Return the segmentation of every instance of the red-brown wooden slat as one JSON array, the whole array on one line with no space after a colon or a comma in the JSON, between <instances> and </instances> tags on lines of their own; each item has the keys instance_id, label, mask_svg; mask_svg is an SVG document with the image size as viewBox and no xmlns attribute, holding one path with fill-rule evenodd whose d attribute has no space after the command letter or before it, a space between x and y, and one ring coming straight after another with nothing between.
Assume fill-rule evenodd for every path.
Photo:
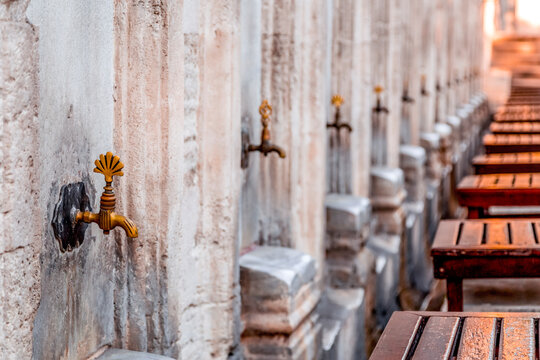
<instances>
[{"instance_id":1,"label":"red-brown wooden slat","mask_svg":"<svg viewBox=\"0 0 540 360\"><path fill-rule=\"evenodd\" d=\"M490 188L497 185L500 181L500 176L502 175L496 174L492 175L485 175L479 176L478 182L476 187L481 188Z\"/></svg>"},{"instance_id":2,"label":"red-brown wooden slat","mask_svg":"<svg viewBox=\"0 0 540 360\"><path fill-rule=\"evenodd\" d=\"M508 228L506 221L501 221L499 222L491 222L486 224L486 244L491 245L509 245Z\"/></svg>"},{"instance_id":3,"label":"red-brown wooden slat","mask_svg":"<svg viewBox=\"0 0 540 360\"><path fill-rule=\"evenodd\" d=\"M514 188L529 188L530 186L530 176L527 176L529 174L516 174L514 186ZM521 176L521 175L525 175L525 176Z\"/></svg>"},{"instance_id":4,"label":"red-brown wooden slat","mask_svg":"<svg viewBox=\"0 0 540 360\"><path fill-rule=\"evenodd\" d=\"M510 227L512 242L515 246L526 245L531 246L536 245L534 237L533 227L533 223L528 221L514 221L510 223Z\"/></svg>"},{"instance_id":5,"label":"red-brown wooden slat","mask_svg":"<svg viewBox=\"0 0 540 360\"><path fill-rule=\"evenodd\" d=\"M415 360L445 360L449 358L459 323L459 317L430 317L424 330L412 359Z\"/></svg>"},{"instance_id":6,"label":"red-brown wooden slat","mask_svg":"<svg viewBox=\"0 0 540 360\"><path fill-rule=\"evenodd\" d=\"M515 184L516 174L504 174L502 175L498 175L497 180L497 184L493 184L493 186L509 188L513 187L514 182Z\"/></svg>"},{"instance_id":7,"label":"red-brown wooden slat","mask_svg":"<svg viewBox=\"0 0 540 360\"><path fill-rule=\"evenodd\" d=\"M476 187L478 182L480 182L481 178L477 176L466 176L466 177L462 179L459 185L459 187L469 188Z\"/></svg>"},{"instance_id":8,"label":"red-brown wooden slat","mask_svg":"<svg viewBox=\"0 0 540 360\"><path fill-rule=\"evenodd\" d=\"M470 360L474 359L481 360L489 360L493 359L495 346L496 318L467 317L464 322L461 338L458 350L457 360Z\"/></svg>"},{"instance_id":9,"label":"red-brown wooden slat","mask_svg":"<svg viewBox=\"0 0 540 360\"><path fill-rule=\"evenodd\" d=\"M532 318L504 318L502 321L501 337L499 355L500 360L523 360L527 359L534 360L535 356L535 345L534 322Z\"/></svg>"},{"instance_id":10,"label":"red-brown wooden slat","mask_svg":"<svg viewBox=\"0 0 540 360\"><path fill-rule=\"evenodd\" d=\"M461 235L457 243L461 246L475 246L480 245L483 237L484 229L484 223L480 221L466 221L463 225Z\"/></svg>"},{"instance_id":11,"label":"red-brown wooden slat","mask_svg":"<svg viewBox=\"0 0 540 360\"><path fill-rule=\"evenodd\" d=\"M443 248L455 246L456 242L459 229L461 221L451 220L442 220L439 224L433 245L433 247Z\"/></svg>"},{"instance_id":12,"label":"red-brown wooden slat","mask_svg":"<svg viewBox=\"0 0 540 360\"><path fill-rule=\"evenodd\" d=\"M403 312L395 312L388 323L381 337L370 358L370 360L391 360L405 359L414 339L415 334L419 327L422 317L411 313Z\"/></svg>"},{"instance_id":13,"label":"red-brown wooden slat","mask_svg":"<svg viewBox=\"0 0 540 360\"><path fill-rule=\"evenodd\" d=\"M534 173L532 174L531 175L532 179L531 183L531 187L534 188L540 188L540 174Z\"/></svg>"}]
</instances>

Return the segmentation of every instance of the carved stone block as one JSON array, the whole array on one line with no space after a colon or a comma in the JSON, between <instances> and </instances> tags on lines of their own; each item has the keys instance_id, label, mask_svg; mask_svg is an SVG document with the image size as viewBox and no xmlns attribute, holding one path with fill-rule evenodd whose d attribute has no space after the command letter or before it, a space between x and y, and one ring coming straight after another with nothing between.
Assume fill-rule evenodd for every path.
<instances>
[{"instance_id":1,"label":"carved stone block","mask_svg":"<svg viewBox=\"0 0 540 360\"><path fill-rule=\"evenodd\" d=\"M403 145L400 149L400 168L404 171L405 187L407 193L407 197L406 201L424 201L425 197L425 185L424 181L425 173L426 152L422 147L410 145Z\"/></svg>"},{"instance_id":2,"label":"carved stone block","mask_svg":"<svg viewBox=\"0 0 540 360\"><path fill-rule=\"evenodd\" d=\"M242 337L242 345L244 349L244 359L249 360L308 360L320 358L322 339L321 322L317 313L313 311L291 334L269 333L245 333Z\"/></svg>"},{"instance_id":3,"label":"carved stone block","mask_svg":"<svg viewBox=\"0 0 540 360\"><path fill-rule=\"evenodd\" d=\"M318 310L323 320L323 348L322 359L335 360L356 360L367 359L366 332L365 321L366 311L365 294L364 289L360 288L352 289L338 289L328 288L321 300Z\"/></svg>"},{"instance_id":4,"label":"carved stone block","mask_svg":"<svg viewBox=\"0 0 540 360\"><path fill-rule=\"evenodd\" d=\"M315 307L320 297L320 285L315 281L316 269L316 263L312 257L297 250L287 248L266 246L257 248L253 251L242 256L239 261L242 305L242 319L247 332L253 331L269 333L276 333L291 334Z\"/></svg>"},{"instance_id":5,"label":"carved stone block","mask_svg":"<svg viewBox=\"0 0 540 360\"><path fill-rule=\"evenodd\" d=\"M339 235L354 235L362 233L371 216L371 205L369 199L352 195L342 194L328 194L325 200L327 233Z\"/></svg>"},{"instance_id":6,"label":"carved stone block","mask_svg":"<svg viewBox=\"0 0 540 360\"><path fill-rule=\"evenodd\" d=\"M368 248L376 255L376 271L377 275L376 296L376 314L378 326L383 328L393 312L399 310L397 299L399 294L401 259L401 236L389 235L380 235L372 236L368 242Z\"/></svg>"}]
</instances>

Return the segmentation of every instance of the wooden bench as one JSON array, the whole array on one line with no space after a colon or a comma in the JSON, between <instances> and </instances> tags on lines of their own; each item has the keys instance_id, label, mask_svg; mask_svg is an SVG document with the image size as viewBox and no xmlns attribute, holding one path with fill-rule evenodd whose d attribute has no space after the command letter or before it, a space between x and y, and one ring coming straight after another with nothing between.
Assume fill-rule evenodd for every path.
<instances>
[{"instance_id":1,"label":"wooden bench","mask_svg":"<svg viewBox=\"0 0 540 360\"><path fill-rule=\"evenodd\" d=\"M468 218L473 219L487 216L489 207L494 206L536 206L540 205L540 173L520 173L518 174L496 174L476 175L466 176L458 185L456 191L456 196L460 205L468 208Z\"/></svg>"},{"instance_id":2,"label":"wooden bench","mask_svg":"<svg viewBox=\"0 0 540 360\"><path fill-rule=\"evenodd\" d=\"M526 153L503 153L484 155L480 155L473 158L472 164L476 174L486 174L509 173L540 172L540 152L528 152Z\"/></svg>"},{"instance_id":3,"label":"wooden bench","mask_svg":"<svg viewBox=\"0 0 540 360\"><path fill-rule=\"evenodd\" d=\"M540 135L534 134L486 134L483 139L486 154L499 153L529 152L540 152Z\"/></svg>"},{"instance_id":4,"label":"wooden bench","mask_svg":"<svg viewBox=\"0 0 540 360\"><path fill-rule=\"evenodd\" d=\"M540 247L538 235L540 230L540 219L528 220L492 219L482 220L445 220L441 221L432 246L431 254L433 258L434 276L439 279L447 279L447 294L449 311L463 311L463 300L462 283L463 279L482 278L507 278L540 277Z\"/></svg>"},{"instance_id":5,"label":"wooden bench","mask_svg":"<svg viewBox=\"0 0 540 360\"><path fill-rule=\"evenodd\" d=\"M490 131L494 134L540 134L540 122L493 122L490 126Z\"/></svg>"},{"instance_id":6,"label":"wooden bench","mask_svg":"<svg viewBox=\"0 0 540 360\"><path fill-rule=\"evenodd\" d=\"M394 312L369 360L440 360L444 359L471 360L497 359L502 360L533 360L538 359L538 320L540 313L478 313L424 312L409 311L405 312Z\"/></svg>"}]
</instances>

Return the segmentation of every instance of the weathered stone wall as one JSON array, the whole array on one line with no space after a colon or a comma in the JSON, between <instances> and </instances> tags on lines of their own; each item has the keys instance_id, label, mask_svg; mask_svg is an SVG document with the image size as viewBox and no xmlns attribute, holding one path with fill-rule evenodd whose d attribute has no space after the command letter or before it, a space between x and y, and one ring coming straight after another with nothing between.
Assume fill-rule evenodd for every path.
<instances>
[{"instance_id":1,"label":"weathered stone wall","mask_svg":"<svg viewBox=\"0 0 540 360\"><path fill-rule=\"evenodd\" d=\"M169 221L179 222L181 244L177 247L169 247L169 252L174 251L176 259L169 259L169 277L170 301L174 301L169 308L170 316L176 318L177 356L182 359L201 358L225 358L230 354L234 354L239 341L238 266L237 261L240 183L240 121L239 12L237 1L212 0L208 1L185 1L183 18L184 30L184 96L185 116L183 132L184 152L182 175L184 190L182 197L182 211ZM179 261L178 273L173 270ZM175 191L174 185L169 192Z\"/></svg>"},{"instance_id":2,"label":"weathered stone wall","mask_svg":"<svg viewBox=\"0 0 540 360\"><path fill-rule=\"evenodd\" d=\"M29 359L31 355L33 322L40 297L39 246L43 212L39 199L39 151L37 114L38 106L37 65L36 49L37 35L34 26L26 20L27 0L0 2L0 116L2 125L0 127L0 175L1 179L0 196L0 315L2 321L0 328L0 353L3 359Z\"/></svg>"},{"instance_id":3,"label":"weathered stone wall","mask_svg":"<svg viewBox=\"0 0 540 360\"><path fill-rule=\"evenodd\" d=\"M181 359L239 358L241 324L239 252L250 252L254 244L295 248L295 256L310 255L309 279L305 278L309 302L291 332L290 342L308 333L314 336L303 345L306 351L319 351L320 322L315 311L325 275L325 193L330 190L366 197L370 195L371 156L384 150L384 164L393 168L382 171L373 190L377 196L387 173L398 173L404 88L415 101L409 106L410 138L405 143L419 145L422 133L436 130L435 123L453 114L479 87L466 77L481 63L481 0L357 0L286 1L282 0L213 0L92 2L31 0L21 0L0 2L0 85L2 189L0 255L0 317L0 353L12 359L50 359L82 359L110 347L159 353ZM106 236L92 223L81 246L70 252L61 252L50 225L62 185L83 181L95 212L104 178L92 172L94 158L110 150L119 155L125 164L125 177L114 180L118 199L117 212L132 218L139 228L139 238L130 239L119 229ZM343 94L342 120L352 125L353 133L344 135L344 151L339 153L340 170L336 187L327 184L328 123L334 117L330 100L333 93ZM286 150L287 158L249 153L249 167L241 169L242 136L248 133L252 144L259 144L261 127L258 109L263 98L272 104L271 141ZM383 200L374 209L387 224L377 224L379 230L396 226L395 235L378 241L392 240L395 248L383 272L395 275L399 268L401 230L403 182L397 174L392 181L398 201L389 213ZM377 293L362 281L354 285L356 322L369 322L375 299L395 303L395 277L385 293ZM382 146L373 145L374 85L384 86L380 101L390 112L383 117ZM432 144L428 164L440 162L437 144ZM362 234L357 236L366 242L370 219L362 219ZM367 250L358 248L358 259L368 256ZM346 328L340 342L355 332ZM414 201L422 202L422 190ZM423 74L425 95L421 94Z\"/></svg>"},{"instance_id":4,"label":"weathered stone wall","mask_svg":"<svg viewBox=\"0 0 540 360\"><path fill-rule=\"evenodd\" d=\"M250 135L251 143L258 144L260 140L260 117L258 110L261 99L267 99L273 108L271 119L271 142L285 149L287 157L283 160L274 154L265 157L257 153L249 153L249 166L245 173L242 200L242 245L247 246L253 243L294 247L311 255L319 261L323 259L322 239L324 235L323 198L325 190L325 152L327 109L330 105L325 86L325 67L326 30L325 1L305 2L301 1L291 2L265 0L243 5L242 9L249 13L242 17L244 30L255 19L260 19L261 26L250 27L251 35L243 34L248 51L243 50L243 62L246 66L246 73L242 72L242 115L244 127ZM260 86L256 76L260 73ZM249 84L253 76L256 82ZM255 61L260 58L260 65Z\"/></svg>"},{"instance_id":5,"label":"weathered stone wall","mask_svg":"<svg viewBox=\"0 0 540 360\"><path fill-rule=\"evenodd\" d=\"M54 207L59 198L59 189L65 184L83 181L87 186L92 204L95 210L103 181L100 177L92 175L90 166L99 154L111 149L113 136L113 80L112 57L114 51L113 32L113 4L103 3L95 6L81 1L67 3L32 1L28 10L30 21L36 25L39 36L39 94L40 98L38 135L39 151L42 159L37 170L39 177L39 201L35 206L41 209L40 224L36 226L41 236L36 245L40 246L41 274L41 300L34 324L33 339L33 354L36 359L53 358L80 359L90 355L98 348L110 342L114 336L114 289L110 285L114 279L114 242L104 236L94 227L90 228L83 244L72 252L61 253L58 243L53 234L51 224Z\"/></svg>"}]
</instances>

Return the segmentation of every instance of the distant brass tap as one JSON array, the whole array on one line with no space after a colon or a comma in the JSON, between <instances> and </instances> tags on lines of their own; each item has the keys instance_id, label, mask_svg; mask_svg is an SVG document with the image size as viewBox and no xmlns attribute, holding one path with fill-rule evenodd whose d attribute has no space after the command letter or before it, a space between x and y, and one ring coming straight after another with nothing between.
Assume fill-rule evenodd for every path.
<instances>
[{"instance_id":1,"label":"distant brass tap","mask_svg":"<svg viewBox=\"0 0 540 360\"><path fill-rule=\"evenodd\" d=\"M334 106L336 109L334 121L333 123L327 123L327 128L334 128L339 132L341 128L345 128L349 131L347 132L352 132L352 127L347 123L341 122L341 118L340 109L341 105L345 102L342 96L338 94L337 94L332 97L331 102Z\"/></svg>"},{"instance_id":2,"label":"distant brass tap","mask_svg":"<svg viewBox=\"0 0 540 360\"><path fill-rule=\"evenodd\" d=\"M402 102L407 103L414 103L415 101L409 94L409 85L408 81L406 81L404 82L402 98Z\"/></svg>"},{"instance_id":3,"label":"distant brass tap","mask_svg":"<svg viewBox=\"0 0 540 360\"><path fill-rule=\"evenodd\" d=\"M427 76L423 75L421 77L421 95L424 96L428 96L431 94L427 91L426 84L426 77Z\"/></svg>"},{"instance_id":4,"label":"distant brass tap","mask_svg":"<svg viewBox=\"0 0 540 360\"><path fill-rule=\"evenodd\" d=\"M376 95L376 106L372 109L374 113L384 113L388 114L390 112L389 111L386 107L382 106L380 95L384 90L385 89L381 86L379 85L374 88L374 91Z\"/></svg>"},{"instance_id":5,"label":"distant brass tap","mask_svg":"<svg viewBox=\"0 0 540 360\"><path fill-rule=\"evenodd\" d=\"M109 231L118 226L122 227L125 231L128 237L133 238L138 237L138 230L135 224L129 219L114 212L115 209L116 199L112 186L113 176L123 176L122 170L124 166L119 157L114 155L110 151L105 155L101 154L99 159L95 161L96 168L94 168L94 172L103 174L105 177L106 185L100 199L100 210L98 214L87 211L83 212L79 211L75 217L75 222L96 223L103 230L104 234L109 234Z\"/></svg>"},{"instance_id":6,"label":"distant brass tap","mask_svg":"<svg viewBox=\"0 0 540 360\"><path fill-rule=\"evenodd\" d=\"M259 145L255 145L249 144L247 147L247 152L251 152L256 151L260 152L266 157L269 153L274 152L278 154L280 158L285 158L286 154L283 149L275 145L270 142L271 138L269 128L270 116L272 113L272 108L269 104L267 100L264 100L259 108L259 112L261 115L261 121L263 128L261 134L261 142Z\"/></svg>"}]
</instances>

